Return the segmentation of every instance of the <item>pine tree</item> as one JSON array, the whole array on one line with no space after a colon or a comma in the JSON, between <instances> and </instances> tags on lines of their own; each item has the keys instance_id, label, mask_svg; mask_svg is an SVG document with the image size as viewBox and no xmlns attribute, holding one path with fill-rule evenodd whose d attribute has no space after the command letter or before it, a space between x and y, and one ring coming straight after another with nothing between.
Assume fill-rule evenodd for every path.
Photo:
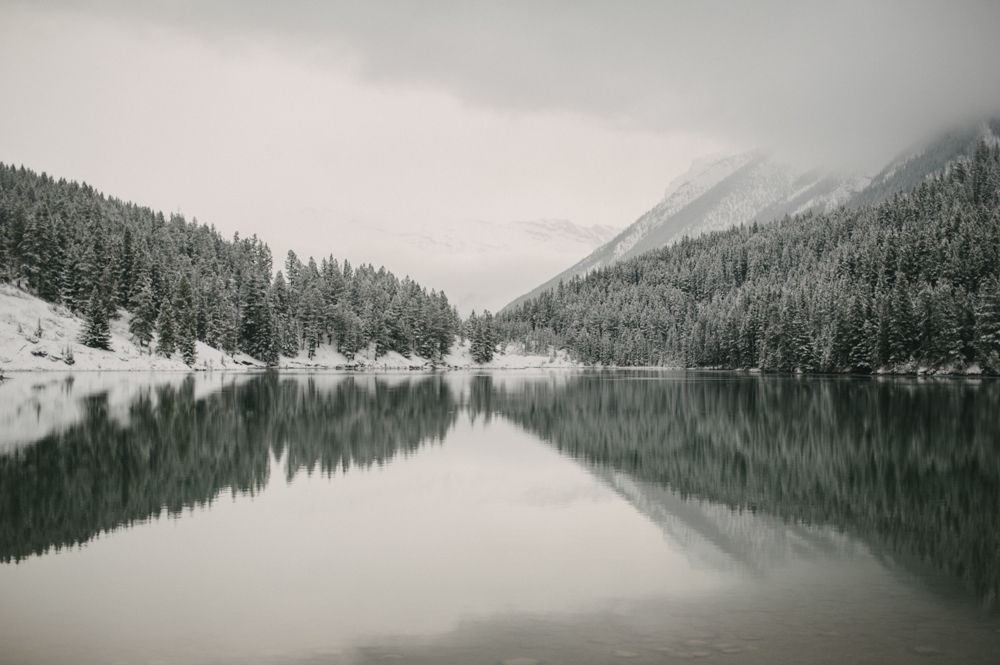
<instances>
[{"instance_id":1,"label":"pine tree","mask_svg":"<svg viewBox=\"0 0 1000 665\"><path fill-rule=\"evenodd\" d=\"M886 337L888 355L887 359L890 364L896 365L907 362L912 356L916 320L906 278L902 272L897 272L895 282L887 303L888 318L887 322Z\"/></svg>"},{"instance_id":2,"label":"pine tree","mask_svg":"<svg viewBox=\"0 0 1000 665\"><path fill-rule=\"evenodd\" d=\"M983 368L994 374L1000 373L1000 280L992 276L982 285L980 298L976 313L976 334L977 340L975 346L978 357Z\"/></svg>"},{"instance_id":3,"label":"pine tree","mask_svg":"<svg viewBox=\"0 0 1000 665\"><path fill-rule=\"evenodd\" d=\"M105 305L97 287L92 293L88 306L86 319L80 342L89 347L110 350L110 325Z\"/></svg>"},{"instance_id":4,"label":"pine tree","mask_svg":"<svg viewBox=\"0 0 1000 665\"><path fill-rule=\"evenodd\" d=\"M157 318L157 314L151 286L147 278L138 290L134 312L129 324L129 330L139 343L141 347L148 347L152 339Z\"/></svg>"},{"instance_id":5,"label":"pine tree","mask_svg":"<svg viewBox=\"0 0 1000 665\"><path fill-rule=\"evenodd\" d=\"M236 353L238 346L238 336L237 315L234 307L227 303L223 303L219 322L218 343L223 351L232 356Z\"/></svg>"},{"instance_id":6,"label":"pine tree","mask_svg":"<svg viewBox=\"0 0 1000 665\"><path fill-rule=\"evenodd\" d=\"M164 299L161 306L158 321L157 353L169 359L176 350L176 338L173 313L171 304L168 299Z\"/></svg>"},{"instance_id":7,"label":"pine tree","mask_svg":"<svg viewBox=\"0 0 1000 665\"><path fill-rule=\"evenodd\" d=\"M471 342L470 351L475 362L482 364L490 362L494 357L496 341L492 314L487 309L482 315L476 319L470 338ZM611 363L610 349L606 349L607 363Z\"/></svg>"},{"instance_id":8,"label":"pine tree","mask_svg":"<svg viewBox=\"0 0 1000 665\"><path fill-rule=\"evenodd\" d=\"M133 290L137 287L134 281L135 255L133 243L133 235L130 228L126 227L124 233L120 250L117 254L116 268L117 272L117 292L115 296L115 301L118 307L127 308L132 300Z\"/></svg>"},{"instance_id":9,"label":"pine tree","mask_svg":"<svg viewBox=\"0 0 1000 665\"><path fill-rule=\"evenodd\" d=\"M240 327L240 347L251 356L270 365L276 363L278 359L277 327L272 309L268 300L267 281L262 275L256 274L245 283L242 296L243 303Z\"/></svg>"},{"instance_id":10,"label":"pine tree","mask_svg":"<svg viewBox=\"0 0 1000 665\"><path fill-rule=\"evenodd\" d=\"M317 284L311 284L305 292L300 301L301 318L303 331L303 340L310 359L315 356L315 352L323 338L324 327L326 319L323 299Z\"/></svg>"},{"instance_id":11,"label":"pine tree","mask_svg":"<svg viewBox=\"0 0 1000 665\"><path fill-rule=\"evenodd\" d=\"M50 249L47 235L48 218L44 208L40 207L33 212L28 218L22 234L19 248L21 274L25 277L29 287L42 297L46 281L50 278L47 270Z\"/></svg>"},{"instance_id":12,"label":"pine tree","mask_svg":"<svg viewBox=\"0 0 1000 665\"><path fill-rule=\"evenodd\" d=\"M81 311L85 304L82 291L83 281L81 277L81 259L79 249L76 244L72 244L67 250L65 260L59 277L60 289L60 300L71 310L77 312Z\"/></svg>"},{"instance_id":13,"label":"pine tree","mask_svg":"<svg viewBox=\"0 0 1000 665\"><path fill-rule=\"evenodd\" d=\"M185 274L179 281L173 304L173 310L175 322L175 332L177 347L181 354L184 362L189 366L193 366L196 360L197 322L193 291L189 280Z\"/></svg>"}]
</instances>

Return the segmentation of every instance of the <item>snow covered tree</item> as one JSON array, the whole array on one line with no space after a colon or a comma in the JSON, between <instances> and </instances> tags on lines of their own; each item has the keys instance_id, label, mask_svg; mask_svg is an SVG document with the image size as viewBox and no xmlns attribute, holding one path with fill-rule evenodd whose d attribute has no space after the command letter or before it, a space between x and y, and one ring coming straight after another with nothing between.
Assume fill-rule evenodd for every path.
<instances>
[{"instance_id":1,"label":"snow covered tree","mask_svg":"<svg viewBox=\"0 0 1000 665\"><path fill-rule=\"evenodd\" d=\"M120 248L116 255L117 289L115 296L115 301L118 307L127 308L132 299L133 290L137 288L134 280L135 254L132 230L126 226Z\"/></svg>"},{"instance_id":2,"label":"snow covered tree","mask_svg":"<svg viewBox=\"0 0 1000 665\"><path fill-rule=\"evenodd\" d=\"M219 347L229 355L235 355L238 347L238 335L237 318L235 309L231 304L225 303L222 307L219 322L218 341Z\"/></svg>"},{"instance_id":3,"label":"snow covered tree","mask_svg":"<svg viewBox=\"0 0 1000 665\"><path fill-rule=\"evenodd\" d=\"M186 274L179 281L173 304L173 310L175 322L174 326L177 346L185 363L189 366L193 366L196 360L197 322L193 290Z\"/></svg>"},{"instance_id":4,"label":"snow covered tree","mask_svg":"<svg viewBox=\"0 0 1000 665\"><path fill-rule=\"evenodd\" d=\"M110 325L105 304L98 289L94 287L87 309L85 324L81 335L80 342L89 347L110 350Z\"/></svg>"},{"instance_id":5,"label":"snow covered tree","mask_svg":"<svg viewBox=\"0 0 1000 665\"><path fill-rule=\"evenodd\" d=\"M141 347L148 347L152 339L157 319L157 312L150 283L148 277L137 291L136 301L132 317L129 324L129 330L139 343Z\"/></svg>"},{"instance_id":6,"label":"snow covered tree","mask_svg":"<svg viewBox=\"0 0 1000 665\"><path fill-rule=\"evenodd\" d=\"M245 283L242 295L242 319L240 325L240 347L247 353L253 357L268 364L275 364L278 359L278 349L277 328L274 315L268 300L268 284L263 275L258 274L253 276Z\"/></svg>"},{"instance_id":7,"label":"snow covered tree","mask_svg":"<svg viewBox=\"0 0 1000 665\"><path fill-rule=\"evenodd\" d=\"M487 310L480 317L475 318L470 337L470 352L475 362L482 364L490 362L494 356L496 343L493 318L492 314Z\"/></svg>"},{"instance_id":8,"label":"snow covered tree","mask_svg":"<svg viewBox=\"0 0 1000 665\"><path fill-rule=\"evenodd\" d=\"M157 340L157 346L156 350L159 355L170 358L176 349L176 337L173 312L171 304L168 299L164 299L161 306L158 319Z\"/></svg>"},{"instance_id":9,"label":"snow covered tree","mask_svg":"<svg viewBox=\"0 0 1000 665\"><path fill-rule=\"evenodd\" d=\"M984 284L981 290L980 302L976 312L976 332L977 336L976 350L981 360L983 368L992 373L1000 373L1000 281L995 276L991 276Z\"/></svg>"}]
</instances>

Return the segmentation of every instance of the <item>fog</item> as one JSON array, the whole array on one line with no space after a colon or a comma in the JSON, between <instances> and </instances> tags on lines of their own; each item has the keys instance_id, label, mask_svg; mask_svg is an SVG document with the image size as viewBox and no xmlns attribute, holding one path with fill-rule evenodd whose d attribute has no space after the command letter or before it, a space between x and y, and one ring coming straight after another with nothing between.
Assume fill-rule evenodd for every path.
<instances>
[{"instance_id":1,"label":"fog","mask_svg":"<svg viewBox=\"0 0 1000 665\"><path fill-rule=\"evenodd\" d=\"M274 3L242 2L8 2L0 5L0 159L69 179L86 180L107 193L214 224L227 235L258 233L273 247L279 265L286 250L374 263L448 291L465 289L469 307L497 307L532 286L516 266L517 248L493 258L500 272L481 271L470 283L467 266L476 256L457 252L436 257L433 269L418 247L391 238L447 227L565 218L580 226L626 226L659 199L666 184L697 158L719 150L767 145L802 163L869 172L925 136L1000 110L1000 5L994 2L764 3L567 2L531 3ZM553 253L536 271L553 275L583 257ZM385 243L362 237L365 225L381 230ZM475 303L477 282L498 294Z\"/></svg>"}]
</instances>

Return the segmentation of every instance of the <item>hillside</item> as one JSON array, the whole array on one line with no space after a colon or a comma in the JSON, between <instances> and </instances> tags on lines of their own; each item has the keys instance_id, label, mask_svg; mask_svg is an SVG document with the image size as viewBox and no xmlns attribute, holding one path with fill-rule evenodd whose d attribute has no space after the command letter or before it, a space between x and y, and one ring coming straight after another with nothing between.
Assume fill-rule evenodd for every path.
<instances>
[{"instance_id":1,"label":"hillside","mask_svg":"<svg viewBox=\"0 0 1000 665\"><path fill-rule=\"evenodd\" d=\"M980 140L994 145L1000 135L1000 118L952 131L895 159L872 178L860 175L835 175L816 170L804 170L781 163L760 150L696 162L688 172L680 176L669 185L662 200L620 234L571 267L510 303L507 307L516 306L577 276L584 276L593 270L676 243L686 236L692 238L708 232L745 224L770 222L786 216L809 212L830 212L841 206L851 207L882 202L894 194L910 190L960 156L970 156Z\"/></svg>"},{"instance_id":2,"label":"hillside","mask_svg":"<svg viewBox=\"0 0 1000 665\"><path fill-rule=\"evenodd\" d=\"M602 268L503 312L496 320L501 338L543 348L552 344L584 362L606 365L656 365L746 368L781 371L898 372L1000 372L1000 145L980 141L972 158L958 158L941 173L908 192L879 203L818 214L804 213L766 225L754 224L711 233Z\"/></svg>"},{"instance_id":3,"label":"hillside","mask_svg":"<svg viewBox=\"0 0 1000 665\"><path fill-rule=\"evenodd\" d=\"M78 345L102 352L101 368L133 356L149 367L170 366L175 357L191 368L222 360L217 349L232 357L242 353L269 367L303 355L311 362L322 349L335 349L331 363L351 362L357 354L376 360L394 352L397 365L412 357L439 363L451 350L461 321L445 295L367 264L355 267L330 257L302 262L292 252L274 275L270 248L258 237L225 239L212 227L106 196L91 187L0 164L0 282L18 287L4 292L6 299L25 292L61 309L63 346L73 337ZM34 330L36 321L8 318L8 325ZM169 362L150 361L150 349ZM81 365L94 354L77 352ZM31 359L22 359L19 366L31 366ZM54 358L59 350L49 350L47 357ZM10 355L16 351L4 348L0 353Z\"/></svg>"}]
</instances>

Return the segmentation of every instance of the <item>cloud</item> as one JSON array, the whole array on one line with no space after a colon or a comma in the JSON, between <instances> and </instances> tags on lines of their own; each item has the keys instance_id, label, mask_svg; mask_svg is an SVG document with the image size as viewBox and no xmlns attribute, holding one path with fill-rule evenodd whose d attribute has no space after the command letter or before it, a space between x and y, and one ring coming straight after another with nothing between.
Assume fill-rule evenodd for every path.
<instances>
[{"instance_id":1,"label":"cloud","mask_svg":"<svg viewBox=\"0 0 1000 665\"><path fill-rule=\"evenodd\" d=\"M634 1L630 2L272 2L234 0L222 2L92 3L89 10L103 15L172 23L222 47L244 40L278 44L316 62L351 66L370 81L440 88L467 102L503 112L571 111L643 131L705 134L732 143L773 146L809 161L866 167L877 166L911 143L947 126L1000 111L1000 38L1000 4L992 1L934 2L908 0L805 3L788 1L747 3Z\"/></svg>"}]
</instances>

